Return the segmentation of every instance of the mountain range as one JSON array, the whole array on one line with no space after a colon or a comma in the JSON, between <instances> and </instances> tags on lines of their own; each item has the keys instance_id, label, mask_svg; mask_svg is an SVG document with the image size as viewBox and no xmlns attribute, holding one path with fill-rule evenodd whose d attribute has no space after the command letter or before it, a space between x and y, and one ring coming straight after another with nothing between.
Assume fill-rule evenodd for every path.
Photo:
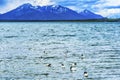
<instances>
[{"instance_id":1,"label":"mountain range","mask_svg":"<svg viewBox=\"0 0 120 80\"><path fill-rule=\"evenodd\" d=\"M102 19L105 18L100 15L94 13L86 9L79 13L75 11L68 8L64 7L60 5L56 5L42 6L34 6L28 3L24 4L18 7L17 8L10 11L6 13L2 14L0 14L0 20L85 20L98 19Z\"/></svg>"}]
</instances>

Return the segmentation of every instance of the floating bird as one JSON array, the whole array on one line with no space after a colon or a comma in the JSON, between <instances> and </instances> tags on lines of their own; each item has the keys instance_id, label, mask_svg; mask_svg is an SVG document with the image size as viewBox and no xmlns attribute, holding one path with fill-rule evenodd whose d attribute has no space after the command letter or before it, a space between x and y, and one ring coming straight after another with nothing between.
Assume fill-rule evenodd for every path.
<instances>
[{"instance_id":1,"label":"floating bird","mask_svg":"<svg viewBox=\"0 0 120 80\"><path fill-rule=\"evenodd\" d=\"M45 51L42 52L45 53Z\"/></svg>"},{"instance_id":2,"label":"floating bird","mask_svg":"<svg viewBox=\"0 0 120 80\"><path fill-rule=\"evenodd\" d=\"M76 67L77 63L73 63L70 68L71 73L72 72L76 71Z\"/></svg>"},{"instance_id":3,"label":"floating bird","mask_svg":"<svg viewBox=\"0 0 120 80\"><path fill-rule=\"evenodd\" d=\"M37 57L42 61L43 59L42 55L41 57Z\"/></svg>"},{"instance_id":4,"label":"floating bird","mask_svg":"<svg viewBox=\"0 0 120 80\"><path fill-rule=\"evenodd\" d=\"M43 53L47 54L46 50L45 52L44 50Z\"/></svg>"},{"instance_id":5,"label":"floating bird","mask_svg":"<svg viewBox=\"0 0 120 80\"><path fill-rule=\"evenodd\" d=\"M65 69L65 65L63 64L61 64L61 66L64 70Z\"/></svg>"},{"instance_id":6,"label":"floating bird","mask_svg":"<svg viewBox=\"0 0 120 80\"><path fill-rule=\"evenodd\" d=\"M84 77L88 77L88 73L85 71L84 73Z\"/></svg>"},{"instance_id":7,"label":"floating bird","mask_svg":"<svg viewBox=\"0 0 120 80\"><path fill-rule=\"evenodd\" d=\"M71 72L75 72L76 71L76 67L71 66L70 69Z\"/></svg>"},{"instance_id":8,"label":"floating bird","mask_svg":"<svg viewBox=\"0 0 120 80\"><path fill-rule=\"evenodd\" d=\"M51 64L46 64L47 67L51 67Z\"/></svg>"},{"instance_id":9,"label":"floating bird","mask_svg":"<svg viewBox=\"0 0 120 80\"><path fill-rule=\"evenodd\" d=\"M50 74L48 73L43 73L41 75L49 76L48 75Z\"/></svg>"},{"instance_id":10,"label":"floating bird","mask_svg":"<svg viewBox=\"0 0 120 80\"><path fill-rule=\"evenodd\" d=\"M84 56L85 55L81 54L81 58L83 61L84 57Z\"/></svg>"}]
</instances>

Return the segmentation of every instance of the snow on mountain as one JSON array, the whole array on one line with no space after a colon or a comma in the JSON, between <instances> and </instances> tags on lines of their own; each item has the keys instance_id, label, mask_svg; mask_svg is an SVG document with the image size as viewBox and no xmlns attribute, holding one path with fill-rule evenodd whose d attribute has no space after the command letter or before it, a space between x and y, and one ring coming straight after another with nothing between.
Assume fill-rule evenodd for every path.
<instances>
[{"instance_id":1,"label":"snow on mountain","mask_svg":"<svg viewBox=\"0 0 120 80\"><path fill-rule=\"evenodd\" d=\"M85 19L99 19L104 18L102 16L94 13L86 9L81 12L79 14L85 17Z\"/></svg>"}]
</instances>

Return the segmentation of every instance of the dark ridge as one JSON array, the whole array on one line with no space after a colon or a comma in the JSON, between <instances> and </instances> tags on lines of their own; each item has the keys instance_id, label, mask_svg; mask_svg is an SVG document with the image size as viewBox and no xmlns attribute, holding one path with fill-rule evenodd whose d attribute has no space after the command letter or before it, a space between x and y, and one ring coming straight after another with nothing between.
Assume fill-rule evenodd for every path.
<instances>
[{"instance_id":1,"label":"dark ridge","mask_svg":"<svg viewBox=\"0 0 120 80\"><path fill-rule=\"evenodd\" d=\"M113 19L105 18L103 19L95 19L81 20L0 20L0 22L120 22L120 18L116 19Z\"/></svg>"},{"instance_id":2,"label":"dark ridge","mask_svg":"<svg viewBox=\"0 0 120 80\"><path fill-rule=\"evenodd\" d=\"M0 20L0 22L110 22L112 21L107 20L102 20L104 19L98 20L93 19L95 20L90 19L92 20ZM117 21L113 21L112 22L116 22Z\"/></svg>"}]
</instances>

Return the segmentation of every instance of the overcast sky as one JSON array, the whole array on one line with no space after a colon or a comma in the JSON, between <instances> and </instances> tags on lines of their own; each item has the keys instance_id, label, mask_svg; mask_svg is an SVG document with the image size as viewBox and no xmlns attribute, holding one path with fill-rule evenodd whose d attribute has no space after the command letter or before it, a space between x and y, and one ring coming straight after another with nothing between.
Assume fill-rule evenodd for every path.
<instances>
[{"instance_id":1,"label":"overcast sky","mask_svg":"<svg viewBox=\"0 0 120 80\"><path fill-rule=\"evenodd\" d=\"M34 5L38 5L42 6L47 5L60 5L70 8L79 12L85 9L87 9L95 13L100 14L105 17L111 17L115 18L113 17L119 17L120 19L120 0L0 0L0 13L4 13L13 9L25 3L30 3Z\"/></svg>"}]
</instances>

